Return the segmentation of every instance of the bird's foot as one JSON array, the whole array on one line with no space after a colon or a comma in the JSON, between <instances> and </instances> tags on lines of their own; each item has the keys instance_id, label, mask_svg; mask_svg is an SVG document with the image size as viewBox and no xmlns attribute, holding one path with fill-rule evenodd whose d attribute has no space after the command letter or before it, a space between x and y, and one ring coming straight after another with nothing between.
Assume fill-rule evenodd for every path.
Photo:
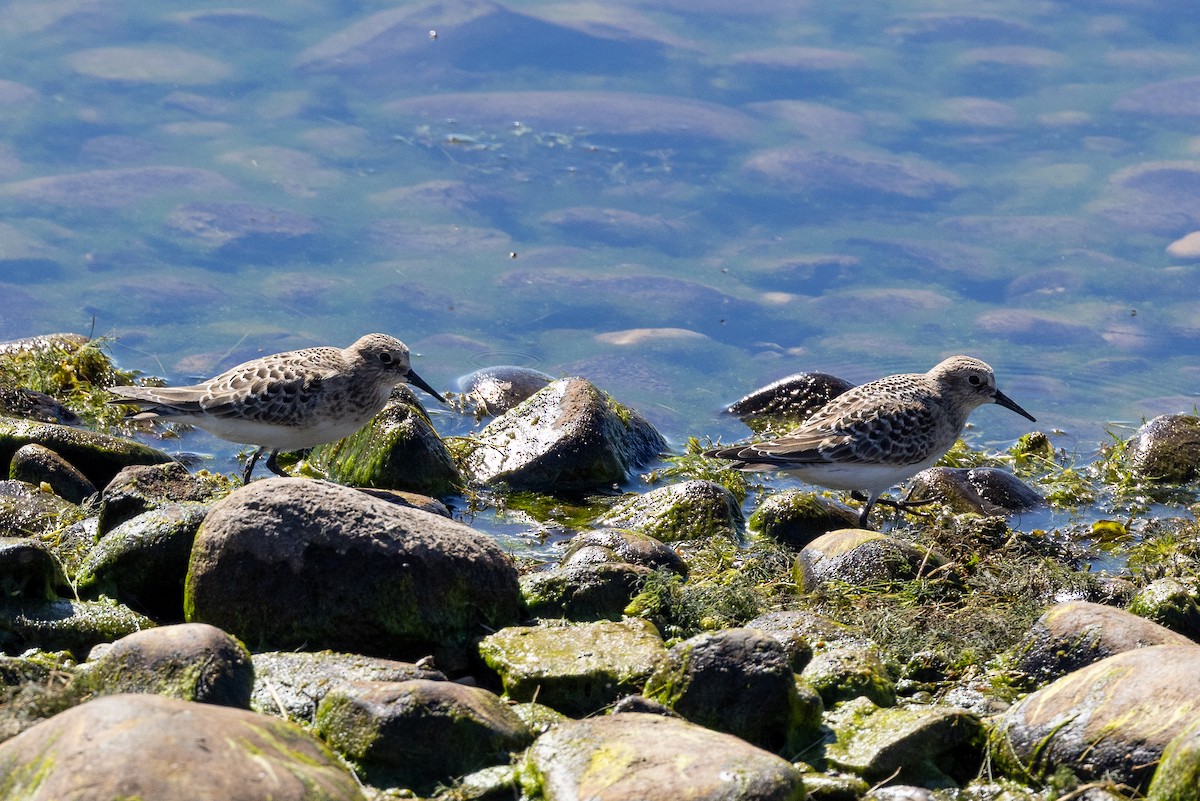
<instances>
[{"instance_id":1,"label":"bird's foot","mask_svg":"<svg viewBox=\"0 0 1200 801\"><path fill-rule=\"evenodd\" d=\"M250 457L243 472L243 485L248 484L253 470L261 456L269 450L265 445L256 450ZM291 476L276 462L277 450L270 450L266 463L267 468L274 474L285 477Z\"/></svg>"}]
</instances>

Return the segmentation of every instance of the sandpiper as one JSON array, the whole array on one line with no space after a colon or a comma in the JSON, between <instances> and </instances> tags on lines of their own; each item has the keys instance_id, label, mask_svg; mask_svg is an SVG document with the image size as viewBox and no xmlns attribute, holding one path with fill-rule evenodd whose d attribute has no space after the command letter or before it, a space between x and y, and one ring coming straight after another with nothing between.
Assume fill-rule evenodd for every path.
<instances>
[{"instance_id":1,"label":"sandpiper","mask_svg":"<svg viewBox=\"0 0 1200 801\"><path fill-rule=\"evenodd\" d=\"M410 351L400 340L375 332L362 337L347 348L317 347L274 354L248 361L197 385L178 387L147 387L117 386L108 390L118 397L110 403L135 405L143 411L132 414L130 419L158 419L194 425L228 441L259 446L244 468L243 483L248 483L255 464L268 451L267 468L279 475L288 475L276 462L277 452L303 449L338 440L357 431L384 407L397 383L408 383L420 388L444 404L446 400L410 368Z\"/></svg>"},{"instance_id":2,"label":"sandpiper","mask_svg":"<svg viewBox=\"0 0 1200 801\"><path fill-rule=\"evenodd\" d=\"M958 439L970 413L983 404L996 403L1036 422L1034 417L997 389L992 367L977 359L960 355L944 360L926 373L891 375L853 388L836 397L788 434L769 441L708 451L704 455L733 461L736 469L748 471L777 470L793 474L806 482L828 488L866 492L866 503L859 516L859 525L865 527L871 508L888 488L933 465ZM898 505L916 505L920 502L906 501Z\"/></svg>"}]
</instances>

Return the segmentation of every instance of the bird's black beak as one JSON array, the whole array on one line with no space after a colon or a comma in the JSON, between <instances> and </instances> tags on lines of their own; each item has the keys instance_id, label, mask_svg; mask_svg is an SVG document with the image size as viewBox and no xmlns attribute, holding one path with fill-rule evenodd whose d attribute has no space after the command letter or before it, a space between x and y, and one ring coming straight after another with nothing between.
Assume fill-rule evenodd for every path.
<instances>
[{"instance_id":1,"label":"bird's black beak","mask_svg":"<svg viewBox=\"0 0 1200 801\"><path fill-rule=\"evenodd\" d=\"M442 403L448 405L446 400L438 393L423 379L416 373L410 370L407 374L406 382L421 389Z\"/></svg>"},{"instance_id":2,"label":"bird's black beak","mask_svg":"<svg viewBox=\"0 0 1200 801\"><path fill-rule=\"evenodd\" d=\"M993 397L995 403L1013 411L1023 416L1032 422L1036 422L1036 419L1019 405L997 389Z\"/></svg>"}]
</instances>

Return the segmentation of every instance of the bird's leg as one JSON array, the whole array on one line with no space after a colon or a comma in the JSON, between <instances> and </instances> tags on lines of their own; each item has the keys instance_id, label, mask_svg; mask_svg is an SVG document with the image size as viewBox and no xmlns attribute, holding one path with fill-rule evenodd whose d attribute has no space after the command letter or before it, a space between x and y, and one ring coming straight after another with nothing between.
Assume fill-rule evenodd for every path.
<instances>
[{"instance_id":1,"label":"bird's leg","mask_svg":"<svg viewBox=\"0 0 1200 801\"><path fill-rule=\"evenodd\" d=\"M877 498L874 502L902 511L906 511L915 514L921 514L912 511L913 509L935 503L939 499L931 498L912 500L912 494L913 490L911 487L909 491L903 499L896 501L886 498ZM866 496L862 493L856 491L851 493L851 497L860 500L866 500Z\"/></svg>"},{"instance_id":2,"label":"bird's leg","mask_svg":"<svg viewBox=\"0 0 1200 801\"><path fill-rule=\"evenodd\" d=\"M290 474L280 466L277 464L276 458L279 450L272 450L267 460L266 465L270 471L279 476L286 477L290 477Z\"/></svg>"},{"instance_id":3,"label":"bird's leg","mask_svg":"<svg viewBox=\"0 0 1200 801\"><path fill-rule=\"evenodd\" d=\"M870 497L865 493L858 491L853 491L849 494L853 499L866 502L859 516L858 523L859 527L864 529L868 528L868 520L869 514L874 504L879 500L878 496Z\"/></svg>"},{"instance_id":4,"label":"bird's leg","mask_svg":"<svg viewBox=\"0 0 1200 801\"><path fill-rule=\"evenodd\" d=\"M248 484L254 467L259 459L267 450L266 446L262 446L253 453L248 460L243 472L243 485ZM273 455L268 461L268 466L273 459Z\"/></svg>"}]
</instances>

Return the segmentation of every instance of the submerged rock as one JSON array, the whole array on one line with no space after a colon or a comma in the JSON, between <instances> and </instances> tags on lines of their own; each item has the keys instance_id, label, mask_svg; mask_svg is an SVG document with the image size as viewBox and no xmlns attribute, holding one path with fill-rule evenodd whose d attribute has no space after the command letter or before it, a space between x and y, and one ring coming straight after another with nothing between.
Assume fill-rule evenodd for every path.
<instances>
[{"instance_id":1,"label":"submerged rock","mask_svg":"<svg viewBox=\"0 0 1200 801\"><path fill-rule=\"evenodd\" d=\"M569 715L593 714L625 695L637 693L666 652L661 638L653 625L644 620L630 618L622 621L513 627L505 628L485 638L479 645L479 651L487 665L499 674L506 695L517 700L534 700Z\"/></svg>"},{"instance_id":2,"label":"submerged rock","mask_svg":"<svg viewBox=\"0 0 1200 801\"><path fill-rule=\"evenodd\" d=\"M728 799L732 801L803 801L806 796L801 772L787 761L738 738L677 719L650 714L626 713L563 723L538 739L528 751L521 769L521 784L530 795L558 799L603 799L607 801L674 801L678 799Z\"/></svg>"},{"instance_id":3,"label":"submerged rock","mask_svg":"<svg viewBox=\"0 0 1200 801\"><path fill-rule=\"evenodd\" d=\"M1200 669L1200 647L1193 645L1157 645L1117 654L1071 673L1025 697L996 721L989 736L993 759L1009 774L1019 778L1045 778L1063 766L1087 780L1104 778L1145 789L1167 745L1200 715L1200 697L1195 692L1195 677Z\"/></svg>"},{"instance_id":4,"label":"submerged rock","mask_svg":"<svg viewBox=\"0 0 1200 801\"><path fill-rule=\"evenodd\" d=\"M376 786L414 788L427 792L482 767L509 763L512 753L523 750L533 739L533 733L511 708L490 691L451 682L418 679L395 682L358 682L337 687L325 695L317 710L314 729L332 746L361 769L367 781Z\"/></svg>"},{"instance_id":5,"label":"submerged rock","mask_svg":"<svg viewBox=\"0 0 1200 801\"><path fill-rule=\"evenodd\" d=\"M249 707L254 676L250 654L242 644L221 630L205 624L182 624L136 632L96 649L101 653L81 667L79 681L96 695L114 695L124 693L149 693L190 701L245 708Z\"/></svg>"},{"instance_id":6,"label":"submerged rock","mask_svg":"<svg viewBox=\"0 0 1200 801\"><path fill-rule=\"evenodd\" d=\"M274 478L251 482L214 506L196 536L185 591L187 620L215 624L254 647L327 648L387 657L419 658L434 652L447 669L462 668L471 638L516 621L519 608L518 576L511 560L489 537L444 517L382 501L350 488L308 479Z\"/></svg>"},{"instance_id":7,"label":"submerged rock","mask_svg":"<svg viewBox=\"0 0 1200 801\"><path fill-rule=\"evenodd\" d=\"M747 159L742 172L759 187L792 195L801 194L811 197L845 198L871 196L890 200L930 201L947 198L961 189L962 181L956 176L933 164L915 159L863 153L846 153L810 150L800 146L788 146L757 152Z\"/></svg>"},{"instance_id":8,"label":"submerged rock","mask_svg":"<svg viewBox=\"0 0 1200 801\"><path fill-rule=\"evenodd\" d=\"M503 483L513 488L547 492L566 492L593 489L623 482L630 472L667 449L665 440L644 417L614 401L583 378L558 379L510 411L490 422L478 435L465 462L475 479L486 484Z\"/></svg>"},{"instance_id":9,"label":"submerged rock","mask_svg":"<svg viewBox=\"0 0 1200 801\"><path fill-rule=\"evenodd\" d=\"M11 801L38 796L59 799L143 798L147 799L218 798L224 801L306 801L317 798L327 801L366 801L354 777L321 742L292 723L242 710L157 696L136 694L103 697L69 709L0 744L0 773L6 777L2 798Z\"/></svg>"},{"instance_id":10,"label":"submerged rock","mask_svg":"<svg viewBox=\"0 0 1200 801\"><path fill-rule=\"evenodd\" d=\"M398 682L416 679L444 681L446 676L434 668L410 663L346 653L289 651L256 653L252 657L255 681L250 706L256 711L304 723L312 722L317 706L329 691L354 682Z\"/></svg>"}]
</instances>

